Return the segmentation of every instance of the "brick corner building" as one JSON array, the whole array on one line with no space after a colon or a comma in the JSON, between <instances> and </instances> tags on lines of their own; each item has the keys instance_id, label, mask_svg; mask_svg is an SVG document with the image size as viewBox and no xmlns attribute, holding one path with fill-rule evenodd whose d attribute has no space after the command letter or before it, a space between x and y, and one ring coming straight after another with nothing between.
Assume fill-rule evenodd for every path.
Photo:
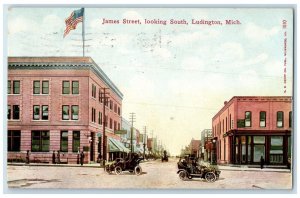
<instances>
[{"instance_id":1,"label":"brick corner building","mask_svg":"<svg viewBox=\"0 0 300 198\"><path fill-rule=\"evenodd\" d=\"M23 159L27 151L30 151L30 161L39 162L51 162L53 153L60 153L60 160L69 163L78 163L78 151L85 151L85 162L95 161L103 153L102 149L102 143L103 126L104 122L107 139L112 138L119 140L119 136L115 135L113 131L121 129L121 114L123 94L119 90L94 61L89 57L8 57L8 113L7 117L8 121L8 160ZM109 98L104 105L103 88L108 88ZM105 106L105 115L103 115L103 106Z\"/></svg>"},{"instance_id":2,"label":"brick corner building","mask_svg":"<svg viewBox=\"0 0 300 198\"><path fill-rule=\"evenodd\" d=\"M291 156L291 142L292 120L292 97L288 96L235 96L228 102L224 102L223 108L212 118L212 125L214 141L214 145L216 154L215 159L219 164L259 164L261 156L264 158L265 164L270 165L287 165L288 160Z\"/></svg>"}]
</instances>

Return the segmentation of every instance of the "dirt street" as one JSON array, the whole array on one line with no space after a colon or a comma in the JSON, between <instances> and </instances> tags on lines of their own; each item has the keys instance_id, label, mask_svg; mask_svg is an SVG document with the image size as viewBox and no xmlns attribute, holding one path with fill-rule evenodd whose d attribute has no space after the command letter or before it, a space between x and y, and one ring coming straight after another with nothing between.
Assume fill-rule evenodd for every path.
<instances>
[{"instance_id":1,"label":"dirt street","mask_svg":"<svg viewBox=\"0 0 300 198\"><path fill-rule=\"evenodd\" d=\"M96 189L291 189L292 183L292 178L291 173L283 172L267 172L222 170L219 180L213 183L209 183L204 180L198 179L194 179L187 181L183 181L179 179L177 172L177 165L174 159L170 161L162 163L160 160L141 163L143 173L138 176L128 172L124 172L120 175L108 174L101 168L83 167L64 167L42 166L8 166L7 172L8 186L10 188L53 188Z\"/></svg>"}]
</instances>

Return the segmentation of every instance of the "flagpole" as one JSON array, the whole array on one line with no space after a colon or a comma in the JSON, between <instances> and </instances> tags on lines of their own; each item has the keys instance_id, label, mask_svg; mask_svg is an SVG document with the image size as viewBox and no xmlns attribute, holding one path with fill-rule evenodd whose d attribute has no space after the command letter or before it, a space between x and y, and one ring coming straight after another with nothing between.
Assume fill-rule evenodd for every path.
<instances>
[{"instance_id":1,"label":"flagpole","mask_svg":"<svg viewBox=\"0 0 300 198\"><path fill-rule=\"evenodd\" d=\"M82 8L83 10L83 14L82 29L82 34L83 48L83 58L85 55L85 49L84 51L85 45L85 37L84 26L85 22L84 24L85 18L85 12L84 8Z\"/></svg>"}]
</instances>

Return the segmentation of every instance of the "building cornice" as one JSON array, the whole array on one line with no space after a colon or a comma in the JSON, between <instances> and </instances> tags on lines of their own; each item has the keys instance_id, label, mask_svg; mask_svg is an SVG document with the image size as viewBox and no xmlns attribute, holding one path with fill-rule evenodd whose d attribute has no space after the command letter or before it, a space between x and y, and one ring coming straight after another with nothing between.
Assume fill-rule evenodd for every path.
<instances>
[{"instance_id":1,"label":"building cornice","mask_svg":"<svg viewBox=\"0 0 300 198\"><path fill-rule=\"evenodd\" d=\"M227 102L225 102L225 104L212 119L212 121L214 120L221 114L232 104L234 100L237 100L239 102L291 102L292 100L292 96L234 96Z\"/></svg>"},{"instance_id":2,"label":"building cornice","mask_svg":"<svg viewBox=\"0 0 300 198\"><path fill-rule=\"evenodd\" d=\"M88 57L8 57L8 69L11 70L91 70L95 74L101 79L102 79L107 86L119 97L123 100L123 95L121 92L108 77L98 65L94 62L92 58Z\"/></svg>"}]
</instances>

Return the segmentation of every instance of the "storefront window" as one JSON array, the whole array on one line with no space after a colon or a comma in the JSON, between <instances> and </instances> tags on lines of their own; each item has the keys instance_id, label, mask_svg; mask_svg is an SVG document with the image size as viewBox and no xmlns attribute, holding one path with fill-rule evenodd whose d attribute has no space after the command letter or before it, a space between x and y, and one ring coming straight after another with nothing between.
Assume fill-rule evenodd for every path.
<instances>
[{"instance_id":1,"label":"storefront window","mask_svg":"<svg viewBox=\"0 0 300 198\"><path fill-rule=\"evenodd\" d=\"M272 136L271 139L270 156L270 163L282 163L283 161L283 136Z\"/></svg>"},{"instance_id":2,"label":"storefront window","mask_svg":"<svg viewBox=\"0 0 300 198\"><path fill-rule=\"evenodd\" d=\"M32 137L31 142L32 152L48 152L49 150L50 140L49 131L32 131Z\"/></svg>"},{"instance_id":3,"label":"storefront window","mask_svg":"<svg viewBox=\"0 0 300 198\"><path fill-rule=\"evenodd\" d=\"M239 163L240 162L239 157L239 139L237 136L235 139L235 163Z\"/></svg>"},{"instance_id":4,"label":"storefront window","mask_svg":"<svg viewBox=\"0 0 300 198\"><path fill-rule=\"evenodd\" d=\"M78 150L80 146L80 131L73 131L73 140L72 151L74 152L78 152Z\"/></svg>"},{"instance_id":5,"label":"storefront window","mask_svg":"<svg viewBox=\"0 0 300 198\"><path fill-rule=\"evenodd\" d=\"M247 161L250 162L251 162L251 153L252 155L251 150L251 136L249 136L247 137L248 141L248 157Z\"/></svg>"},{"instance_id":6,"label":"storefront window","mask_svg":"<svg viewBox=\"0 0 300 198\"><path fill-rule=\"evenodd\" d=\"M265 136L254 136L254 144L265 144Z\"/></svg>"},{"instance_id":7,"label":"storefront window","mask_svg":"<svg viewBox=\"0 0 300 198\"><path fill-rule=\"evenodd\" d=\"M22 131L20 131L8 130L8 151L20 151L21 134L20 132Z\"/></svg>"},{"instance_id":8,"label":"storefront window","mask_svg":"<svg viewBox=\"0 0 300 198\"><path fill-rule=\"evenodd\" d=\"M68 150L68 131L61 131L61 149L59 149L63 152L67 152Z\"/></svg>"},{"instance_id":9,"label":"storefront window","mask_svg":"<svg viewBox=\"0 0 300 198\"><path fill-rule=\"evenodd\" d=\"M288 137L288 156L290 159L291 155L291 137Z\"/></svg>"},{"instance_id":10,"label":"storefront window","mask_svg":"<svg viewBox=\"0 0 300 198\"><path fill-rule=\"evenodd\" d=\"M255 162L260 162L260 159L262 155L265 160L265 136L254 136L253 139L254 147L253 145L254 149L254 153L253 160Z\"/></svg>"},{"instance_id":11,"label":"storefront window","mask_svg":"<svg viewBox=\"0 0 300 198\"><path fill-rule=\"evenodd\" d=\"M246 136L241 136L242 151L242 163L245 163L246 161Z\"/></svg>"}]
</instances>

